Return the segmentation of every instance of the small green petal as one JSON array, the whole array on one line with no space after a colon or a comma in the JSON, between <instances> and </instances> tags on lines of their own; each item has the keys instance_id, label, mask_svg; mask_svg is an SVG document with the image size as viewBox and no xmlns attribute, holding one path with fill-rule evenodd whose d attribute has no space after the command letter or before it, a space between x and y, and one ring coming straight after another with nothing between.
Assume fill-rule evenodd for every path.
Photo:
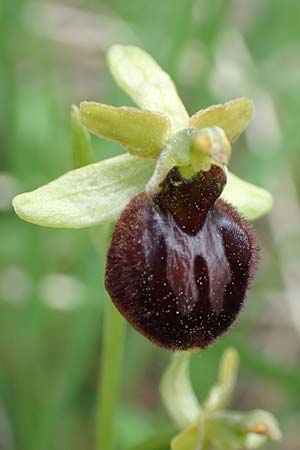
<instances>
[{"instance_id":1,"label":"small green petal","mask_svg":"<svg viewBox=\"0 0 300 450\"><path fill-rule=\"evenodd\" d=\"M164 404L170 415L179 427L182 429L192 424L198 419L201 412L201 407L196 397L190 381L189 372L189 365L191 354L190 352L175 352L172 356L172 360L170 365L163 376L160 387L161 396Z\"/></svg>"},{"instance_id":2,"label":"small green petal","mask_svg":"<svg viewBox=\"0 0 300 450\"><path fill-rule=\"evenodd\" d=\"M126 91L129 96L143 109L165 113L170 118L173 133L187 126L188 122L188 115L184 106L178 95L175 85L167 73L164 72L151 56L144 51L137 47L129 46L113 45L108 52L108 61L111 72L119 86Z\"/></svg>"},{"instance_id":3,"label":"small green petal","mask_svg":"<svg viewBox=\"0 0 300 450\"><path fill-rule=\"evenodd\" d=\"M189 126L195 128L202 128L214 126L217 126L223 129L229 140L232 143L238 138L247 127L253 115L254 111L253 102L247 98L238 98L224 104L220 104L211 106L194 114L190 119Z\"/></svg>"},{"instance_id":4,"label":"small green petal","mask_svg":"<svg viewBox=\"0 0 300 450\"><path fill-rule=\"evenodd\" d=\"M227 183L221 197L237 209L247 220L252 221L257 219L265 215L272 209L273 203L273 197L268 191L264 189L249 183L241 179L228 171Z\"/></svg>"},{"instance_id":5,"label":"small green petal","mask_svg":"<svg viewBox=\"0 0 300 450\"><path fill-rule=\"evenodd\" d=\"M71 117L72 137L72 141L74 164L74 168L78 168L93 163L94 159L93 150L92 151L90 136L86 129L82 124L80 120L79 111L77 107L74 104L71 109Z\"/></svg>"},{"instance_id":6,"label":"small green petal","mask_svg":"<svg viewBox=\"0 0 300 450\"><path fill-rule=\"evenodd\" d=\"M157 158L162 149L166 143L170 133L170 123L166 115L160 113L147 111L135 108L127 107L116 107L94 102L83 102L80 106L80 115L82 123L91 131L96 134L109 139L117 141L126 148L132 154L144 158Z\"/></svg>"},{"instance_id":7,"label":"small green petal","mask_svg":"<svg viewBox=\"0 0 300 450\"><path fill-rule=\"evenodd\" d=\"M13 199L13 205L16 212L21 218L29 222L47 227L82 228L117 220L121 212L133 197L144 190L145 184L150 177L154 167L154 161L145 160L126 154L95 163L69 172L54 181L31 192L18 195Z\"/></svg>"},{"instance_id":8,"label":"small green petal","mask_svg":"<svg viewBox=\"0 0 300 450\"><path fill-rule=\"evenodd\" d=\"M239 357L237 351L234 349L227 349L224 353L220 364L219 375L219 379L217 384L213 386L206 401L204 405L204 409L208 411L214 411L218 410L225 409L231 398L233 390L235 386L237 376L239 361Z\"/></svg>"}]
</instances>

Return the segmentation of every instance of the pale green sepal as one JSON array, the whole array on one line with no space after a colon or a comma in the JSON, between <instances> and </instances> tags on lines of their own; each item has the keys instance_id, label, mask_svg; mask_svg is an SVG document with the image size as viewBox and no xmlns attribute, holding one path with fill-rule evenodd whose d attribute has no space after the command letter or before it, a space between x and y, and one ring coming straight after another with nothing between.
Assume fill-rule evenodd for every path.
<instances>
[{"instance_id":1,"label":"pale green sepal","mask_svg":"<svg viewBox=\"0 0 300 450\"><path fill-rule=\"evenodd\" d=\"M247 98L238 98L227 103L214 105L199 111L192 116L189 121L189 126L195 128L204 128L214 126L218 126L224 130L230 142L234 142L242 133L247 127L253 115L254 111L253 102Z\"/></svg>"},{"instance_id":2,"label":"pale green sepal","mask_svg":"<svg viewBox=\"0 0 300 450\"><path fill-rule=\"evenodd\" d=\"M214 411L224 409L228 404L231 399L232 393L235 386L237 377L239 362L239 357L237 351L234 349L230 348L225 351L223 355L220 363L219 374L219 379L217 384L213 386L204 405L204 409L208 411Z\"/></svg>"},{"instance_id":3,"label":"pale green sepal","mask_svg":"<svg viewBox=\"0 0 300 450\"><path fill-rule=\"evenodd\" d=\"M264 189L249 183L241 179L228 171L227 179L227 183L221 196L226 201L236 208L246 219L250 221L255 220L265 215L272 209L273 203L273 197L268 191Z\"/></svg>"},{"instance_id":4,"label":"pale green sepal","mask_svg":"<svg viewBox=\"0 0 300 450\"><path fill-rule=\"evenodd\" d=\"M201 407L196 397L190 381L189 372L189 365L191 354L191 352L175 352L172 356L171 364L170 365L163 376L160 387L160 391L163 402L168 412L180 429L184 429L194 423L199 417L201 413Z\"/></svg>"},{"instance_id":5,"label":"pale green sepal","mask_svg":"<svg viewBox=\"0 0 300 450\"><path fill-rule=\"evenodd\" d=\"M197 425L192 425L184 430L173 438L171 442L171 450L202 450L203 430Z\"/></svg>"},{"instance_id":6,"label":"pale green sepal","mask_svg":"<svg viewBox=\"0 0 300 450\"><path fill-rule=\"evenodd\" d=\"M175 85L167 73L165 73L152 57L140 48L132 46L113 45L108 52L108 61L111 72L119 86L126 91L129 96L143 109L165 113L170 119L172 126L172 133L187 127L188 121L188 115L184 106L178 95Z\"/></svg>"},{"instance_id":7,"label":"pale green sepal","mask_svg":"<svg viewBox=\"0 0 300 450\"><path fill-rule=\"evenodd\" d=\"M79 111L77 107L74 104L71 109L71 118L72 138L73 158L74 164L74 168L78 168L93 163L94 159L93 150L92 151L90 136L86 129L82 124L80 120Z\"/></svg>"},{"instance_id":8,"label":"pale green sepal","mask_svg":"<svg viewBox=\"0 0 300 450\"><path fill-rule=\"evenodd\" d=\"M14 198L13 205L16 212L22 219L40 225L50 227L75 228L82 228L117 220L121 212L135 195L142 191L154 168L154 161L141 159L127 154L119 156L95 163L69 172L48 184L28 193L20 194Z\"/></svg>"},{"instance_id":9,"label":"pale green sepal","mask_svg":"<svg viewBox=\"0 0 300 450\"><path fill-rule=\"evenodd\" d=\"M126 148L132 154L144 158L151 158L156 159L165 145L170 134L170 121L166 115L158 112L152 112L130 107L116 107L94 102L83 102L80 106L80 115L82 123L91 131L96 134L101 136L118 142Z\"/></svg>"}]
</instances>

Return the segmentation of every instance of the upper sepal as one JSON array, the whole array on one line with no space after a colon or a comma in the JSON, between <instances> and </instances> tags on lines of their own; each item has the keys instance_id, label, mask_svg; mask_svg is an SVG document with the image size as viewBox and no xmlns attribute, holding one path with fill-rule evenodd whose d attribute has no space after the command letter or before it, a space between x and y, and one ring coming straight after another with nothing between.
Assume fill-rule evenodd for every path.
<instances>
[{"instance_id":1,"label":"upper sepal","mask_svg":"<svg viewBox=\"0 0 300 450\"><path fill-rule=\"evenodd\" d=\"M143 109L165 113L170 118L173 133L187 126L188 122L188 114L178 94L175 86L169 75L162 69L150 55L138 47L131 46L113 45L108 52L108 61L111 72L119 86L133 99L133 101Z\"/></svg>"}]
</instances>

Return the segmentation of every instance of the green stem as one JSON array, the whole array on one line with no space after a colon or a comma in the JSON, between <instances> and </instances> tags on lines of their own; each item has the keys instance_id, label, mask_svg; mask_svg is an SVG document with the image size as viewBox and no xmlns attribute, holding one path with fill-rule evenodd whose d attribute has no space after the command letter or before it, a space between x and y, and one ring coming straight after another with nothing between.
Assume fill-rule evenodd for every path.
<instances>
[{"instance_id":1,"label":"green stem","mask_svg":"<svg viewBox=\"0 0 300 450\"><path fill-rule=\"evenodd\" d=\"M95 444L96 450L112 450L114 445L114 439L115 411L118 398L120 379L121 367L123 355L125 328L125 321L114 306L107 293L105 297L106 302L103 329L101 360L99 375L99 382L96 415ZM93 162L94 158L89 135L81 123L78 108L72 107L71 116L73 136L73 152L75 167L82 167ZM107 243L110 243L113 227L113 223L109 226L105 227L96 227L92 235L96 246L100 254L101 259L105 259L106 255L102 245L98 245L98 236L105 236Z\"/></svg>"},{"instance_id":2,"label":"green stem","mask_svg":"<svg viewBox=\"0 0 300 450\"><path fill-rule=\"evenodd\" d=\"M125 322L108 297L104 320L102 351L101 360L99 385L96 420L96 450L112 450L114 443L114 432L115 412L118 396L121 373L121 368L123 353L125 329Z\"/></svg>"}]
</instances>

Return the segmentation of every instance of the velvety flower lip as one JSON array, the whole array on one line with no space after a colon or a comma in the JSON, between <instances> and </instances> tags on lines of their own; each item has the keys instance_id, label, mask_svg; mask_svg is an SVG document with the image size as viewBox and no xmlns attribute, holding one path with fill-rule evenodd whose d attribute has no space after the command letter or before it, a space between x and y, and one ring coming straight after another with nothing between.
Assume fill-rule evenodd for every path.
<instances>
[{"instance_id":1,"label":"velvety flower lip","mask_svg":"<svg viewBox=\"0 0 300 450\"><path fill-rule=\"evenodd\" d=\"M175 350L184 350L198 347L203 348L211 344L225 332L234 323L244 303L246 293L253 275L256 262L257 245L255 236L251 228L231 206L218 198L226 181L222 168L213 165L208 172L201 172L190 180L183 180L177 169L173 169L165 181L160 193L153 199L144 194L140 194L134 198L123 212L116 225L107 259L106 272L106 287L117 308L136 329L158 345Z\"/></svg>"}]
</instances>

